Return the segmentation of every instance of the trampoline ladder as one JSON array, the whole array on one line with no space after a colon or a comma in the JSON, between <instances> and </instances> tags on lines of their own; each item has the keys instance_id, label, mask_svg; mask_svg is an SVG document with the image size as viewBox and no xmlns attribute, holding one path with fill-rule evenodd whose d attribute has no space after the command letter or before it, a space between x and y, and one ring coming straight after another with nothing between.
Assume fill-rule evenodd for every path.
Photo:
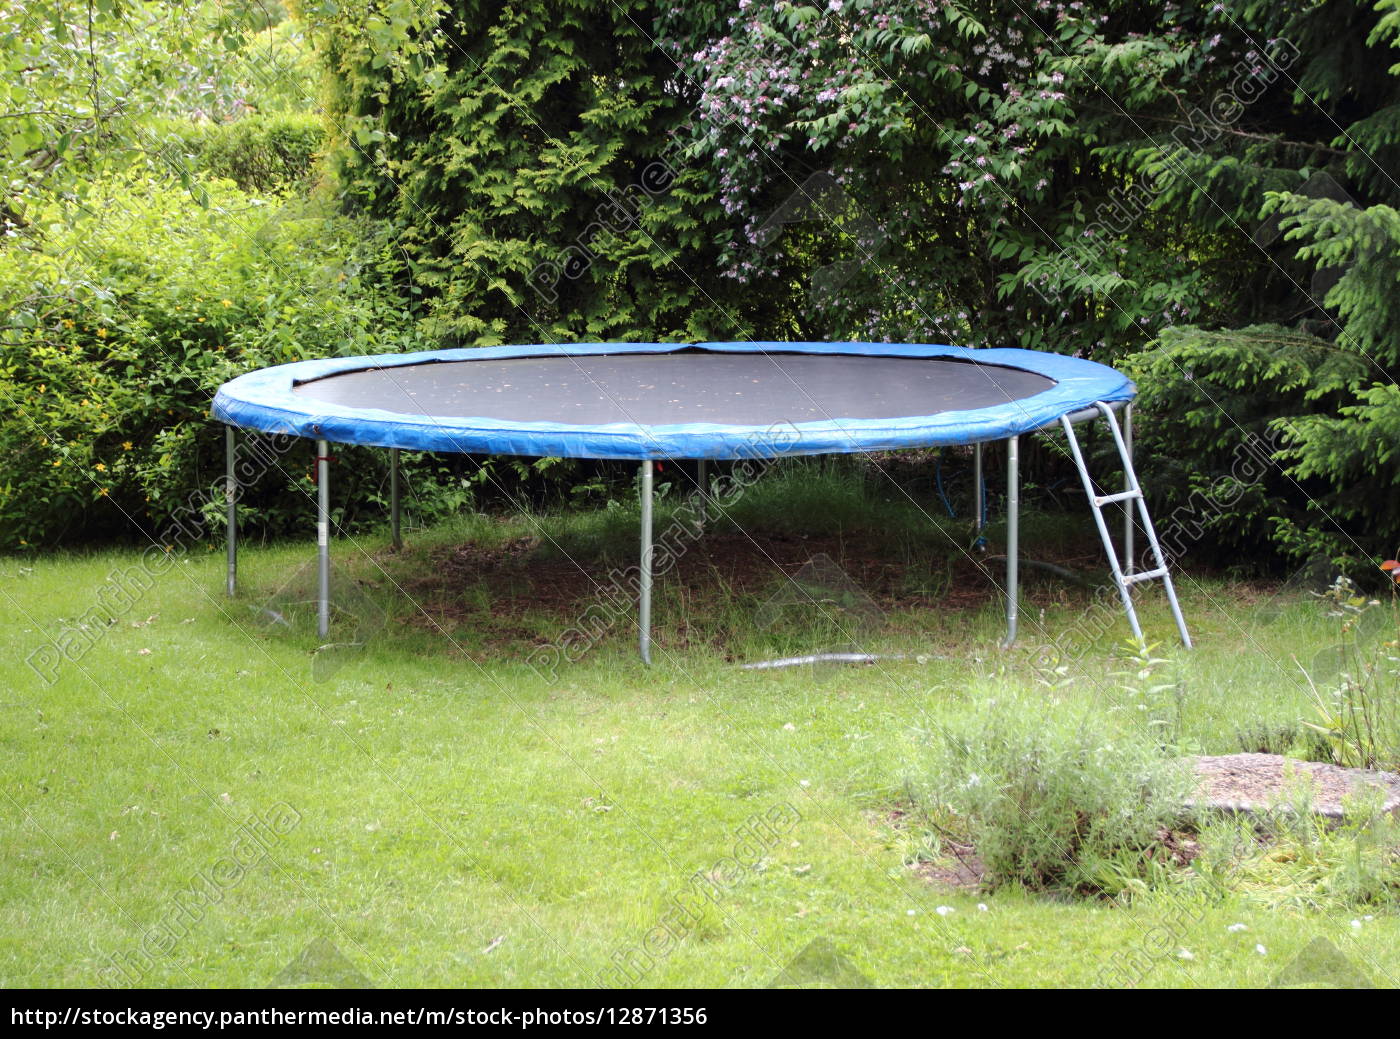
<instances>
[{"instance_id":1,"label":"trampoline ladder","mask_svg":"<svg viewBox=\"0 0 1400 1039\"><path fill-rule=\"evenodd\" d=\"M1113 410L1104 402L1096 402L1095 407L1108 425L1123 467L1126 490L1105 495L1097 494L1069 416L1060 418L1073 458L1081 478L1110 566L1112 575L1134 636L1141 643L1143 638L1132 597L1132 587L1153 580L1161 580L1183 644L1188 650L1193 645L1176 594L1167 562L1162 552L1132 460L1131 454ZM1125 572L1103 513L1103 507L1122 502L1135 503L1152 554L1153 568L1131 573L1132 559L1125 560L1130 570ZM1130 540L1126 551L1131 555Z\"/></svg>"}]
</instances>

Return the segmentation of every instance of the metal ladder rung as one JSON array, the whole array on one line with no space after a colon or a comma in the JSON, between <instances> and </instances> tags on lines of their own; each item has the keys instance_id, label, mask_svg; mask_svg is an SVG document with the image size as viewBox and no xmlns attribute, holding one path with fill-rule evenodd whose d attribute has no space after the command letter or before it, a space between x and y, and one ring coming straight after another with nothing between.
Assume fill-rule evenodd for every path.
<instances>
[{"instance_id":1,"label":"metal ladder rung","mask_svg":"<svg viewBox=\"0 0 1400 1039\"><path fill-rule=\"evenodd\" d=\"M1167 567L1161 567L1157 569L1124 575L1123 580L1124 584L1128 585L1132 585L1150 580L1162 578L1166 576L1168 572Z\"/></svg>"},{"instance_id":2,"label":"metal ladder rung","mask_svg":"<svg viewBox=\"0 0 1400 1039\"><path fill-rule=\"evenodd\" d=\"M1095 496L1092 500L1095 506L1100 508L1106 505L1132 499L1140 498L1143 496L1140 489L1131 489L1125 491L1103 496Z\"/></svg>"},{"instance_id":3,"label":"metal ladder rung","mask_svg":"<svg viewBox=\"0 0 1400 1039\"><path fill-rule=\"evenodd\" d=\"M1092 505L1094 518L1124 610L1135 638L1141 641L1142 635L1131 593L1132 586L1154 579L1162 579L1166 596L1184 646L1190 650L1191 641L1167 564L1148 512L1147 504L1132 463L1131 452L1110 406L1103 402L1096 402L1094 406L1109 428L1128 488L1118 493L1098 496L1069 416L1062 416L1060 421L1087 497ZM1103 515L1103 506L1130 500L1135 501L1142 526L1147 538L1155 565L1153 569L1137 573L1125 573ZM1132 561L1126 560L1129 570Z\"/></svg>"}]
</instances>

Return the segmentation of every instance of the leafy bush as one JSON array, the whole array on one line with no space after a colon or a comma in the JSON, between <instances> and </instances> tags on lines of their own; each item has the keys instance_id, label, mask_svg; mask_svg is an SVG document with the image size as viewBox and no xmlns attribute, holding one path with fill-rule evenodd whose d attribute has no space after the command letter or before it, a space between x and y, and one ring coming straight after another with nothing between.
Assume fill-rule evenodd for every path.
<instances>
[{"instance_id":1,"label":"leafy bush","mask_svg":"<svg viewBox=\"0 0 1400 1039\"><path fill-rule=\"evenodd\" d=\"M164 133L163 159L170 167L205 174L208 178L232 180L244 192L261 193L303 186L311 177L315 162L325 145L325 126L320 118L309 113L248 114L229 122L168 122L153 130L153 137Z\"/></svg>"},{"instance_id":2,"label":"leafy bush","mask_svg":"<svg viewBox=\"0 0 1400 1039\"><path fill-rule=\"evenodd\" d=\"M1393 814L1382 811L1384 795L1376 790L1344 800L1344 818L1339 822L1313 814L1309 787L1297 786L1283 794L1275 810L1259 815L1219 815L1203 817L1197 843L1200 853L1190 874L1180 876L1185 891L1193 888L1216 899L1226 890L1236 893L1244 902L1286 911L1337 912L1371 906L1391 912L1400 900L1400 826Z\"/></svg>"},{"instance_id":3,"label":"leafy bush","mask_svg":"<svg viewBox=\"0 0 1400 1039\"><path fill-rule=\"evenodd\" d=\"M166 117L225 122L247 112L302 110L310 108L313 61L294 23L273 24L285 14L280 4L231 0L196 0L181 4L134 3L129 0L40 0L32 3L0 5L0 66L11 88L0 125L0 227L32 227L46 201L61 194L83 196L93 178L146 164L158 142L150 122Z\"/></svg>"},{"instance_id":4,"label":"leafy bush","mask_svg":"<svg viewBox=\"0 0 1400 1039\"><path fill-rule=\"evenodd\" d=\"M1257 558L1263 545L1275 556L1317 554L1337 529L1319 529L1320 514L1308 504L1327 489L1290 471L1277 460L1289 441L1292 421L1279 416L1336 411L1364 374L1361 360L1309 335L1278 326L1262 325L1215 333L1189 327L1163 330L1156 349L1126 358L1123 367L1139 385L1139 421L1134 428L1139 469L1152 500L1155 520L1172 555L1186 553L1215 562ZM1299 531L1313 531L1311 538L1297 539Z\"/></svg>"},{"instance_id":5,"label":"leafy bush","mask_svg":"<svg viewBox=\"0 0 1400 1039\"><path fill-rule=\"evenodd\" d=\"M249 369L303 358L424 348L403 301L362 277L365 255L377 246L361 224L326 213L318 203L249 195L226 181L198 182L195 195L150 176L109 178L92 186L89 206L71 211L54 202L44 214L44 239L8 249L0 275L0 399L6 405L0 419L0 543L9 548L157 529L223 472L222 439L207 416L216 386ZM305 505L283 479L262 480L246 517L271 532L305 525ZM282 464L292 475L305 478L306 456L289 454ZM378 463L343 466L345 474L382 472Z\"/></svg>"},{"instance_id":6,"label":"leafy bush","mask_svg":"<svg viewBox=\"0 0 1400 1039\"><path fill-rule=\"evenodd\" d=\"M674 146L674 133L689 115L686 98L671 87L676 65L653 41L653 6L643 1L497 4L432 2L368 5L302 2L300 9L332 78L329 118L337 133L336 166L351 204L393 225L400 249L396 278L427 301L430 327L467 344L589 339L720 338L740 332L719 287L708 216L716 209Z\"/></svg>"},{"instance_id":7,"label":"leafy bush","mask_svg":"<svg viewBox=\"0 0 1400 1039\"><path fill-rule=\"evenodd\" d=\"M1190 789L1189 771L1179 760L1164 756L1152 734L1115 731L1094 713L1075 720L1063 705L1036 696L1012 695L983 703L974 714L940 727L932 736L927 795L934 808L952 812L966 828L994 884L1018 883L1034 889L1058 888L1115 894L1130 878L1150 876L1156 861L1152 853L1162 831L1180 822Z\"/></svg>"},{"instance_id":8,"label":"leafy bush","mask_svg":"<svg viewBox=\"0 0 1400 1039\"><path fill-rule=\"evenodd\" d=\"M172 136L179 180L199 197L204 178L229 177L244 193L274 193L302 181L322 143L310 109L322 102L337 198L374 225L323 220L304 225L310 257L346 250L360 268L338 291L309 292L360 329L365 315L388 306L394 328L439 344L590 339L887 338L1038 347L1129 365L1143 388L1140 446L1159 518L1220 558L1380 554L1400 518L1400 477L1391 462L1400 424L1395 284L1400 272L1400 188L1387 172L1400 154L1400 9L1393 0L1160 5L993 0L823 4L652 3L647 0L336 2L206 3L191 5L55 4L0 13L0 60L28 102L3 121L1 231L50 261L77 245L54 199L107 207L117 176L146 168L161 139ZM107 247L87 274L19 255L0 277L15 329L72 319L32 345L91 348L88 314L32 301L106 291L143 314L129 271L109 265ZM229 246L245 229L225 220L202 273L182 285L124 255L161 292L192 291L231 299L222 345L236 353L275 334L267 314L221 286ZM1234 465L1246 434L1268 444L1267 473L1241 480ZM199 248L139 232L135 239L197 267ZM208 350L207 332L175 325L169 342ZM147 332L164 343L173 295ZM104 346L85 374L103 385ZM314 329L302 350L330 342ZM158 205L180 220L162 187ZM182 299L184 318L206 301Z\"/></svg>"},{"instance_id":9,"label":"leafy bush","mask_svg":"<svg viewBox=\"0 0 1400 1039\"><path fill-rule=\"evenodd\" d=\"M318 69L299 23L287 19L264 31L250 32L235 51L212 72L210 78L220 89L180 116L150 117L135 133L140 142L161 141L161 167L186 179L190 173L201 173L210 178L232 180L244 191L265 192L306 186L327 143L327 120L317 112ZM276 9L260 7L244 13L245 18L282 17Z\"/></svg>"}]
</instances>

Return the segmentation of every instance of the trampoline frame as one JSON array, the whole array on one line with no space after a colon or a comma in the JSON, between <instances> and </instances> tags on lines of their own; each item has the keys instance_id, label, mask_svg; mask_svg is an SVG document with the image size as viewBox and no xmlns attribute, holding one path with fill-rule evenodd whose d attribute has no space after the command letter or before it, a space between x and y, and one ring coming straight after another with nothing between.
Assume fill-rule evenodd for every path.
<instances>
[{"instance_id":1,"label":"trampoline frame","mask_svg":"<svg viewBox=\"0 0 1400 1039\"><path fill-rule=\"evenodd\" d=\"M1015 644L1019 628L1020 531L1020 436L1058 427L1066 434L1101 536L1113 576L1134 635L1142 638L1129 587L1143 580L1162 577L1171 611L1183 643L1189 649L1192 644L1132 463L1132 402L1130 397L1094 402L1025 432L973 441L974 531L980 536L984 527L985 502L983 444L1004 440L1007 446L1005 596L1006 633L1000 644L1006 650ZM641 517L638 587L638 644L642 662L651 665L652 631L654 477L657 458L645 457L639 463ZM315 436L317 566L317 632L326 638L330 627L330 538L331 530L329 437ZM1072 427L1101 418L1108 423L1124 468L1124 491L1097 497ZM237 497L235 479L236 423L225 418L226 488L227 596L237 594ZM401 550L400 447L389 447L389 461L391 546ZM1157 568L1149 572L1134 573L1135 501ZM1121 561L1102 513L1103 505L1118 503L1123 505L1122 552ZM698 460L701 509L707 508L706 458ZM979 361L996 351L963 351ZM749 344L753 346L809 346L815 344ZM346 359L335 359L336 370L346 370ZM379 362L383 358L360 358L359 362ZM298 430L278 430L304 437ZM1122 411L1121 427L1114 413ZM636 344L587 344L627 346ZM670 344L672 350L686 344Z\"/></svg>"}]
</instances>

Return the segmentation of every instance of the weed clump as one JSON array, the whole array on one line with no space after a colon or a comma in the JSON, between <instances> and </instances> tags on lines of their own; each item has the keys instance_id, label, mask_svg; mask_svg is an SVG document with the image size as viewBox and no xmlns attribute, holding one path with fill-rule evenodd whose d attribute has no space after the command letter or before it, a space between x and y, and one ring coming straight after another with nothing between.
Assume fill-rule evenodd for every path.
<instances>
[{"instance_id":1,"label":"weed clump","mask_svg":"<svg viewBox=\"0 0 1400 1039\"><path fill-rule=\"evenodd\" d=\"M1163 842L1183 817L1193 783L1188 763L1167 753L1150 732L1118 731L1098 712L1070 718L1063 706L1039 697L1016 694L985 702L976 712L931 734L930 778L926 790L930 809L951 818L976 847L991 885L1019 884L1028 888L1112 895L1148 881L1175 861Z\"/></svg>"}]
</instances>

